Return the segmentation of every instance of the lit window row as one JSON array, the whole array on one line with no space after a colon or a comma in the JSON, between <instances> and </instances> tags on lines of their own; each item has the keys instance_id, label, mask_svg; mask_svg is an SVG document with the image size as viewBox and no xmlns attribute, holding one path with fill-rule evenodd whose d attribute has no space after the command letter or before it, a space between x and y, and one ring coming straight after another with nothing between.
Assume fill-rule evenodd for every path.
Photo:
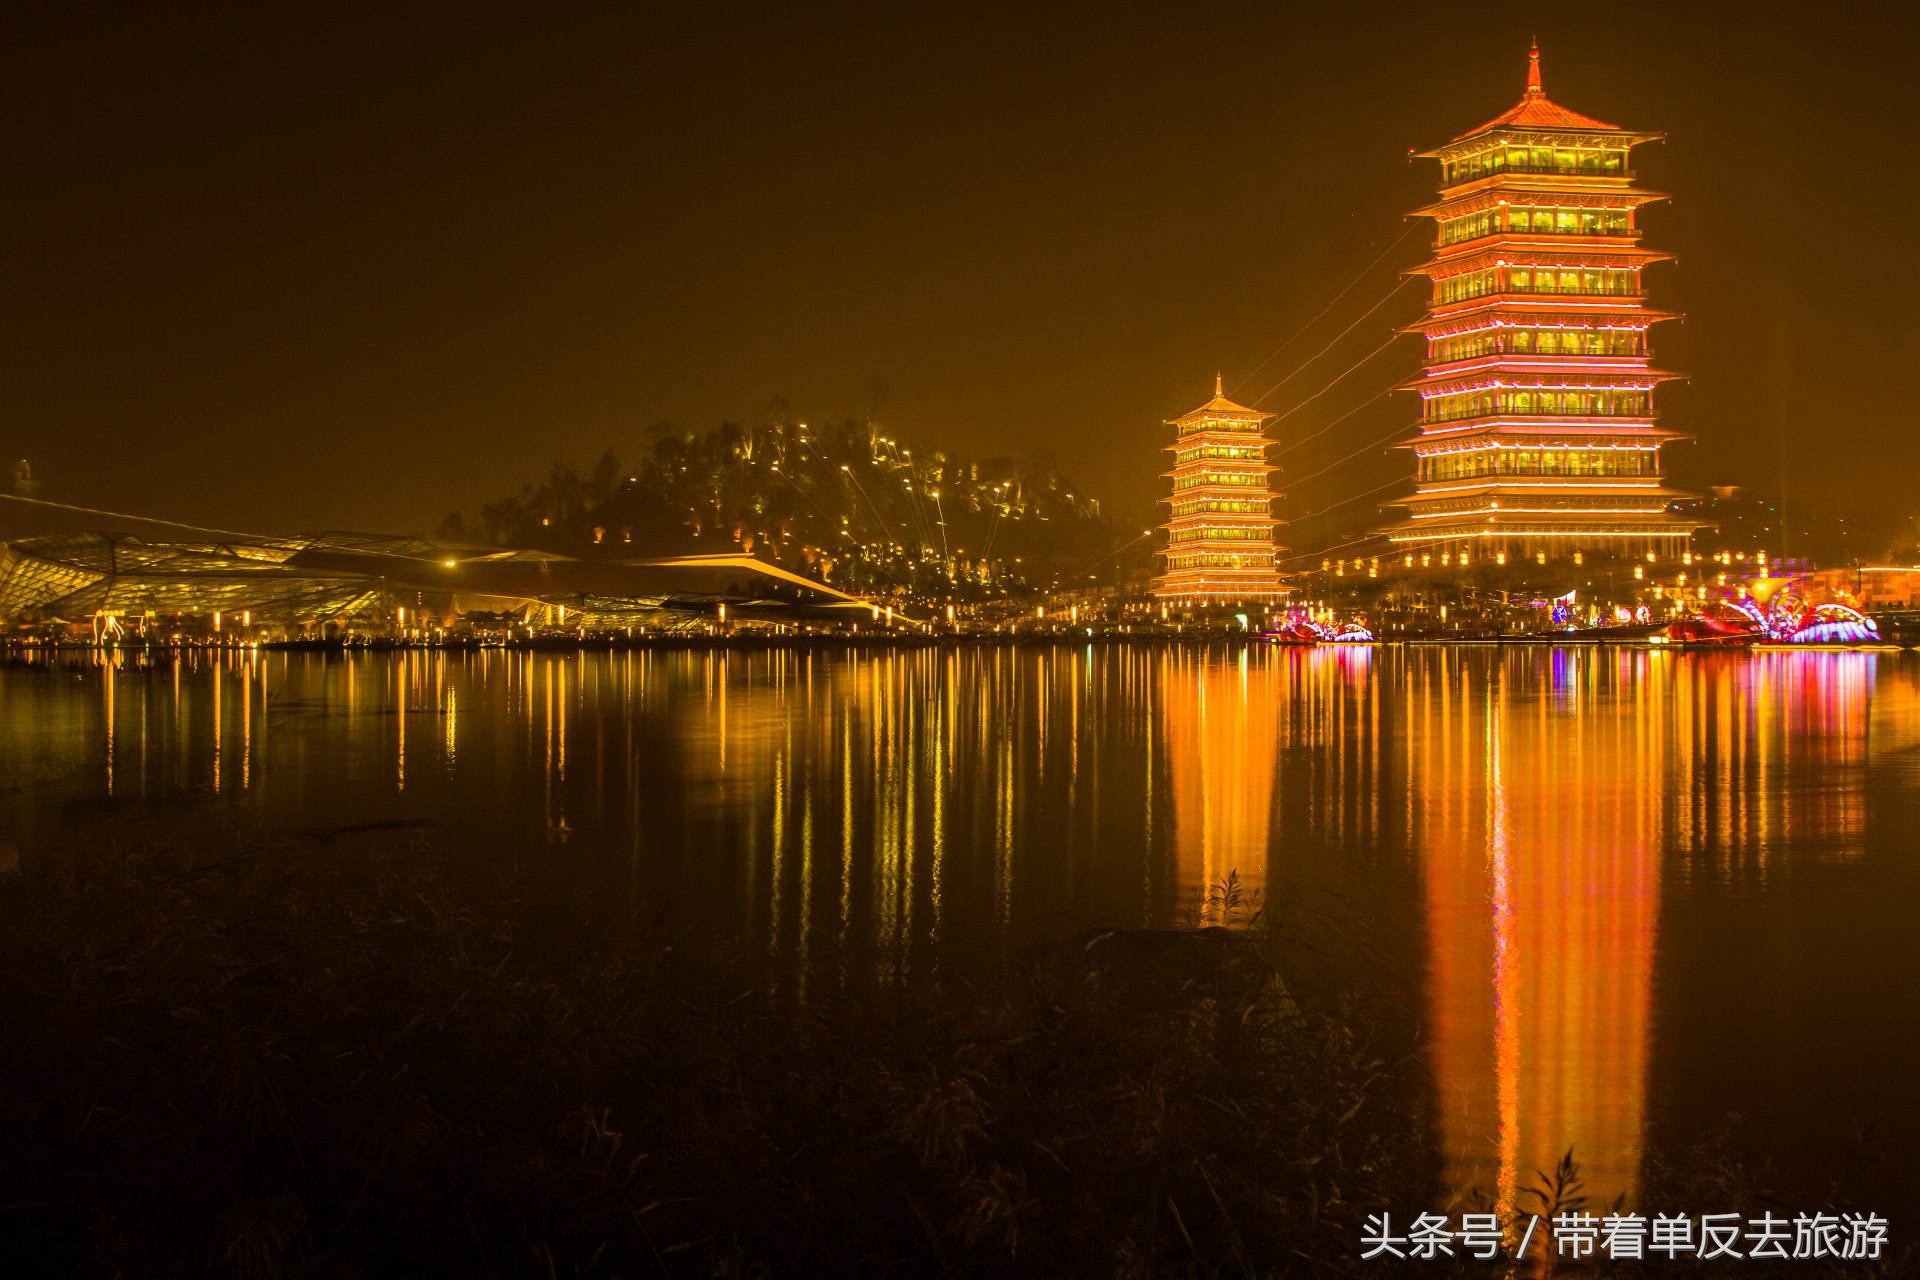
<instances>
[{"instance_id":1,"label":"lit window row","mask_svg":"<svg viewBox=\"0 0 1920 1280\"><path fill-rule=\"evenodd\" d=\"M1190 568L1262 569L1270 568L1275 560L1271 552L1249 553L1214 553L1168 554L1166 564L1169 572Z\"/></svg>"},{"instance_id":2,"label":"lit window row","mask_svg":"<svg viewBox=\"0 0 1920 1280\"><path fill-rule=\"evenodd\" d=\"M1420 459L1417 478L1421 483L1491 476L1658 476L1659 470L1657 452L1650 449L1612 449L1588 451L1567 449L1491 449L1432 455Z\"/></svg>"},{"instance_id":3,"label":"lit window row","mask_svg":"<svg viewBox=\"0 0 1920 1280\"><path fill-rule=\"evenodd\" d=\"M1497 328L1469 334L1433 339L1430 345L1429 362L1444 363L1501 354L1639 356L1647 354L1644 329L1572 330Z\"/></svg>"},{"instance_id":4,"label":"lit window row","mask_svg":"<svg viewBox=\"0 0 1920 1280\"><path fill-rule=\"evenodd\" d=\"M1199 541L1271 541L1272 533L1270 527L1219 526L1170 530L1169 537L1171 543Z\"/></svg>"},{"instance_id":5,"label":"lit window row","mask_svg":"<svg viewBox=\"0 0 1920 1280\"><path fill-rule=\"evenodd\" d=\"M1216 499L1212 500L1190 500L1172 503L1172 513L1175 517L1194 514L1231 514L1269 516L1269 499L1246 500Z\"/></svg>"},{"instance_id":6,"label":"lit window row","mask_svg":"<svg viewBox=\"0 0 1920 1280\"><path fill-rule=\"evenodd\" d=\"M1626 209L1584 209L1502 206L1443 222L1440 227L1439 244L1447 246L1491 235L1507 233L1622 236L1633 232L1630 214Z\"/></svg>"},{"instance_id":7,"label":"lit window row","mask_svg":"<svg viewBox=\"0 0 1920 1280\"><path fill-rule=\"evenodd\" d=\"M1500 293L1515 293L1626 296L1637 295L1640 291L1638 270L1631 268L1533 268L1496 266L1447 277L1437 281L1436 300L1441 303L1450 303Z\"/></svg>"},{"instance_id":8,"label":"lit window row","mask_svg":"<svg viewBox=\"0 0 1920 1280\"><path fill-rule=\"evenodd\" d=\"M1474 153L1442 160L1443 186L1450 186L1505 172L1628 177L1630 173L1625 144L1607 147L1580 147L1522 144L1503 142Z\"/></svg>"},{"instance_id":9,"label":"lit window row","mask_svg":"<svg viewBox=\"0 0 1920 1280\"><path fill-rule=\"evenodd\" d=\"M1509 389L1437 396L1427 401L1423 407L1422 422L1433 423L1499 415L1626 416L1643 417L1652 413L1651 393L1640 390L1575 391Z\"/></svg>"},{"instance_id":10,"label":"lit window row","mask_svg":"<svg viewBox=\"0 0 1920 1280\"><path fill-rule=\"evenodd\" d=\"M1176 461L1183 464L1200 459L1227 459L1257 462L1265 460L1265 445L1248 447L1214 446L1177 450Z\"/></svg>"},{"instance_id":11,"label":"lit window row","mask_svg":"<svg viewBox=\"0 0 1920 1280\"><path fill-rule=\"evenodd\" d=\"M1265 475L1257 473L1252 474L1235 472L1210 472L1192 476L1180 476L1175 478L1173 487L1175 491L1206 486L1244 487L1248 488L1265 487L1267 483Z\"/></svg>"}]
</instances>

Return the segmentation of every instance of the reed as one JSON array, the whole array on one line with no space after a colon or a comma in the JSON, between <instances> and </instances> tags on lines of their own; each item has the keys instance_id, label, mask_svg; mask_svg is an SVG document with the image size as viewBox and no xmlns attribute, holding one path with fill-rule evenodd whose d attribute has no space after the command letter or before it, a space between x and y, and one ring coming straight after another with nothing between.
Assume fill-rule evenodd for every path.
<instances>
[{"instance_id":1,"label":"reed","mask_svg":"<svg viewBox=\"0 0 1920 1280\"><path fill-rule=\"evenodd\" d=\"M421 831L384 831L325 841L87 851L0 883L0 1006L13 1030L0 1048L0 1255L64 1274L168 1276L942 1274L1256 1275L1349 1257L1365 1212L1415 1203L1425 1183L1419 1123L1381 1021L1347 992L1308 997L1282 983L1271 930L1092 931L1025 955L991 981L931 980L812 1005L774 998L731 962L638 922L589 941L534 929L524 887L509 876L442 875L442 859Z\"/></svg>"}]
</instances>

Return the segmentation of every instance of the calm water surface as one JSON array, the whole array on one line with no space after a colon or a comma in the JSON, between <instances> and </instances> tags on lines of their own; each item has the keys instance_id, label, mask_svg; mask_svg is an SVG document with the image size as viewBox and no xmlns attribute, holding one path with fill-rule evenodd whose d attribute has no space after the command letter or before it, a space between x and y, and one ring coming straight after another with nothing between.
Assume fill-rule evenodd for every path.
<instances>
[{"instance_id":1,"label":"calm water surface","mask_svg":"<svg viewBox=\"0 0 1920 1280\"><path fill-rule=\"evenodd\" d=\"M1369 920L1364 945L1418 993L1447 1181L1511 1198L1517 1181L1574 1145L1599 1198L1633 1190L1646 1161L1730 1124L1739 1146L1786 1169L1830 1166L1851 1143L1897 1152L1920 1139L1909 1079L1920 948L1910 918L1920 900L1920 653L1728 655L1549 649L1276 650L1065 648L854 653L225 655L145 671L84 663L0 669L0 831L31 863L106 831L181 835L216 825L299 833L388 820L424 820L460 856L511 860L597 904L670 904L676 924L728 939L795 998L965 965L1096 922L1160 924L1188 917L1203 887L1232 872L1272 902L1336 904ZM633 911L605 911L582 927L635 927Z\"/></svg>"}]
</instances>

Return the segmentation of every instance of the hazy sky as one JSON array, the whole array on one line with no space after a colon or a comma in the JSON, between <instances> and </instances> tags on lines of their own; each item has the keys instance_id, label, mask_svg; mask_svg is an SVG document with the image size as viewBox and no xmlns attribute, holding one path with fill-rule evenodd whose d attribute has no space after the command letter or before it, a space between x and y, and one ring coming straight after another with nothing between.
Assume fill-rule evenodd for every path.
<instances>
[{"instance_id":1,"label":"hazy sky","mask_svg":"<svg viewBox=\"0 0 1920 1280\"><path fill-rule=\"evenodd\" d=\"M1166 419L1205 398L1216 366L1250 399L1367 309L1422 252L1422 227L1264 373L1246 375L1399 235L1434 186L1433 165L1407 156L1492 116L1520 96L1528 40L1538 29L1549 95L1579 111L1671 136L1639 151L1643 181L1676 197L1645 215L1649 243L1679 256L1651 273L1656 303L1688 318L1657 330L1660 363L1692 378L1661 396L1670 423L1701 438L1668 451L1686 482L1789 482L1804 493L1914 509L1920 435L1900 394L1919 338L1911 42L1894 7L1803 6L1796 21L1752 5L1292 6L743 5L300 8L9 9L0 38L7 164L0 284L0 452L31 458L51 497L266 532L330 526L414 530L606 446L635 455L647 424L755 417L777 395L816 420L865 416L877 381L883 421L912 440L982 453L1051 446L1074 481L1137 518L1160 492ZM1281 460L1299 478L1359 448L1362 456L1291 490L1280 514L1311 512L1392 477L1407 455L1365 448L1414 416L1411 396L1384 398ZM1410 337L1280 423L1281 443L1302 437L1411 371L1418 346ZM1412 284L1270 402L1280 410L1313 393L1421 309ZM1333 512L1347 523L1371 517L1371 497Z\"/></svg>"}]
</instances>

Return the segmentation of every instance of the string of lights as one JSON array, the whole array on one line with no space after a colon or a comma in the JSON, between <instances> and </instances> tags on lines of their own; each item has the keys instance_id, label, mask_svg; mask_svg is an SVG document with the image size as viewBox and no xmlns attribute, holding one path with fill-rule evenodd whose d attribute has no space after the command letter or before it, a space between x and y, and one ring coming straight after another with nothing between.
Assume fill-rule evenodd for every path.
<instances>
[{"instance_id":1,"label":"string of lights","mask_svg":"<svg viewBox=\"0 0 1920 1280\"><path fill-rule=\"evenodd\" d=\"M1402 335L1399 330L1394 330L1385 341L1339 374L1319 390L1275 417L1275 422L1283 421L1324 395L1348 376L1391 347Z\"/></svg>"},{"instance_id":2,"label":"string of lights","mask_svg":"<svg viewBox=\"0 0 1920 1280\"><path fill-rule=\"evenodd\" d=\"M1411 220L1398 236L1355 276L1318 312L1251 370L1240 378L1233 389L1234 394L1270 363L1282 354L1323 319L1355 287L1423 224Z\"/></svg>"},{"instance_id":3,"label":"string of lights","mask_svg":"<svg viewBox=\"0 0 1920 1280\"><path fill-rule=\"evenodd\" d=\"M1314 479L1373 449L1385 444L1406 430L1405 426L1396 426L1389 433L1316 471L1305 476L1288 480L1289 487Z\"/></svg>"},{"instance_id":4,"label":"string of lights","mask_svg":"<svg viewBox=\"0 0 1920 1280\"><path fill-rule=\"evenodd\" d=\"M1281 557L1278 562L1282 564L1325 557L1331 553L1349 548L1379 541L1379 535L1367 535L1349 541ZM1427 546L1435 545L1449 539L1435 538L1423 541L1393 544L1392 553L1398 555Z\"/></svg>"},{"instance_id":5,"label":"string of lights","mask_svg":"<svg viewBox=\"0 0 1920 1280\"><path fill-rule=\"evenodd\" d=\"M1403 478L1398 477L1369 489L1361 491L1324 506L1315 511L1290 517L1288 523L1301 524L1319 517L1327 512L1348 504L1361 498L1406 483Z\"/></svg>"},{"instance_id":6,"label":"string of lights","mask_svg":"<svg viewBox=\"0 0 1920 1280\"><path fill-rule=\"evenodd\" d=\"M811 494L794 479L776 466L772 470L772 474L796 493L819 515L824 525L831 527L832 518L815 500ZM902 582L886 568L884 564L876 560L868 562L868 566L876 570L890 582L904 590L908 589L906 584Z\"/></svg>"},{"instance_id":7,"label":"string of lights","mask_svg":"<svg viewBox=\"0 0 1920 1280\"><path fill-rule=\"evenodd\" d=\"M1400 293L1415 277L1404 277L1396 281L1394 285L1371 306L1325 345L1251 402L1256 408L1267 400L1294 378L1311 366L1335 347L1357 328Z\"/></svg>"},{"instance_id":8,"label":"string of lights","mask_svg":"<svg viewBox=\"0 0 1920 1280\"><path fill-rule=\"evenodd\" d=\"M158 525L191 531L264 543L286 542L291 540L258 534L198 525L155 517L137 515L16 494L0 493L0 499L40 507L58 509L84 514Z\"/></svg>"},{"instance_id":9,"label":"string of lights","mask_svg":"<svg viewBox=\"0 0 1920 1280\"><path fill-rule=\"evenodd\" d=\"M1353 406L1318 430L1285 447L1269 457L1279 457L1284 456L1322 436L1355 414L1390 395L1399 385L1398 378L1394 383L1382 388L1372 396Z\"/></svg>"}]
</instances>

